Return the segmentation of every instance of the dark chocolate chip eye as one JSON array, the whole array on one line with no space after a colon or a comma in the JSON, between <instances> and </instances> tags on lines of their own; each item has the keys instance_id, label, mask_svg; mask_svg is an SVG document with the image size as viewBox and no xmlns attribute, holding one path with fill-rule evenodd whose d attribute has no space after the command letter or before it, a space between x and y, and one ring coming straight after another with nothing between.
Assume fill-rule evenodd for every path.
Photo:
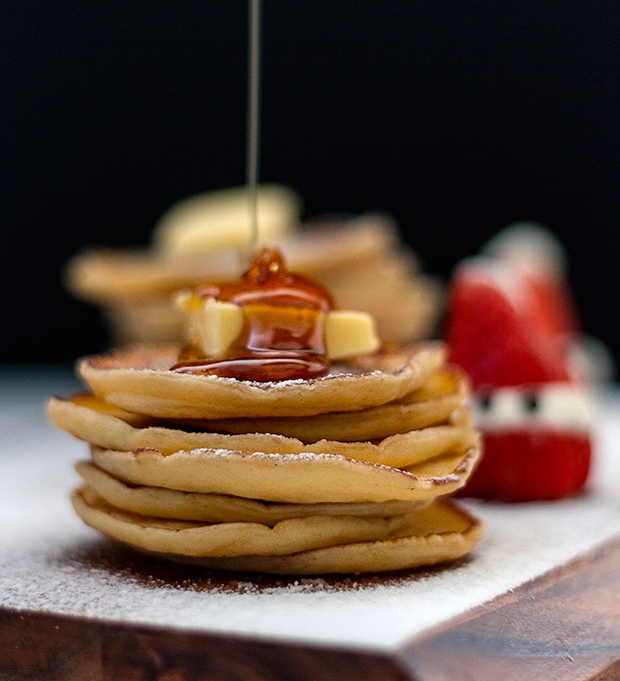
<instances>
[{"instance_id":1,"label":"dark chocolate chip eye","mask_svg":"<svg viewBox=\"0 0 620 681\"><path fill-rule=\"evenodd\" d=\"M539 408L539 400L536 394L532 393L525 393L523 396L523 403L524 411L528 413L536 412Z\"/></svg>"},{"instance_id":2,"label":"dark chocolate chip eye","mask_svg":"<svg viewBox=\"0 0 620 681\"><path fill-rule=\"evenodd\" d=\"M489 411L491 408L491 395L488 393L484 393L479 395L477 399L480 409L484 411Z\"/></svg>"}]
</instances>

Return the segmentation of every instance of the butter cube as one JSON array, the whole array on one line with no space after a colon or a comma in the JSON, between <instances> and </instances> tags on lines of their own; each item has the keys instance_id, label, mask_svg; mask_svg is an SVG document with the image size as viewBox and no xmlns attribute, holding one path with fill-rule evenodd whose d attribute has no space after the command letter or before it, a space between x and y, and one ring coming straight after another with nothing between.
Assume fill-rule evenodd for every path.
<instances>
[{"instance_id":1,"label":"butter cube","mask_svg":"<svg viewBox=\"0 0 620 681\"><path fill-rule=\"evenodd\" d=\"M212 298L202 300L190 294L182 294L177 297L178 304L188 315L190 343L199 348L206 358L224 357L240 336L243 330L245 317L244 308L230 302L222 302ZM325 344L327 357L331 360L338 360L375 351L379 348L381 342L377 334L374 318L369 313L345 310L336 310L326 313L324 320ZM302 309L286 321L290 323L307 310Z\"/></svg>"},{"instance_id":2,"label":"butter cube","mask_svg":"<svg viewBox=\"0 0 620 681\"><path fill-rule=\"evenodd\" d=\"M343 310L336 310L328 313L325 323L325 339L328 358L332 360L336 360L372 352L378 349L380 345L380 340L377 334L374 317L366 312Z\"/></svg>"},{"instance_id":3,"label":"butter cube","mask_svg":"<svg viewBox=\"0 0 620 681\"><path fill-rule=\"evenodd\" d=\"M217 301L213 298L207 298L198 309L190 313L190 340L198 346L206 358L215 358L224 356L242 332L244 321L243 309L234 303Z\"/></svg>"}]
</instances>

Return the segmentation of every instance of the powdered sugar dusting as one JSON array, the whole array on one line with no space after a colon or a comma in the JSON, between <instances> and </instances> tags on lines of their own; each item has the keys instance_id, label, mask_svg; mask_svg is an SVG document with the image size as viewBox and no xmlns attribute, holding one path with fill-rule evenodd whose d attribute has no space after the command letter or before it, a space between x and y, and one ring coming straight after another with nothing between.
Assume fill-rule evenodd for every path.
<instances>
[{"instance_id":1,"label":"powdered sugar dusting","mask_svg":"<svg viewBox=\"0 0 620 681\"><path fill-rule=\"evenodd\" d=\"M85 456L86 446L45 423L40 391L15 399L19 384L5 379L0 424L3 434L0 455L0 519L0 608L42 611L81 617L191 629L198 631L389 651L406 640L544 572L620 532L620 401L609 401L605 417L596 430L599 457L590 495L557 503L508 506L481 503L468 505L485 521L485 534L469 560L443 570L414 572L378 577L271 578L214 574L191 566L175 565L124 548L83 525L71 510L67 495L77 482L72 463ZM49 392L64 392L49 386L44 384Z\"/></svg>"},{"instance_id":2,"label":"powdered sugar dusting","mask_svg":"<svg viewBox=\"0 0 620 681\"><path fill-rule=\"evenodd\" d=\"M303 378L274 381L253 381L245 379L239 379L232 377L208 376L200 376L201 380L214 380L219 382L238 383L242 383L258 389L286 389L291 386L300 385L311 385L315 383L347 376L354 376L361 378L368 376L374 376L384 373L378 369L370 371L355 372L342 364L341 366L332 366L329 373L326 375L311 379L303 379Z\"/></svg>"},{"instance_id":3,"label":"powdered sugar dusting","mask_svg":"<svg viewBox=\"0 0 620 681\"><path fill-rule=\"evenodd\" d=\"M244 452L220 448L215 449L203 448L197 448L192 450L184 450L176 453L185 456L200 458L206 454L211 457L219 457L228 458L235 456L250 460L254 459L261 460L275 460L281 464L290 463L294 464L300 461L316 462L327 461L339 461L351 466L370 467L387 470L393 473L395 469L389 465L362 461L352 460L340 454L301 451L297 453L251 452ZM398 469L398 474L417 479L417 475L402 469ZM158 451L148 448L141 448L135 451ZM164 456L175 456L175 452ZM442 480L445 478L435 478L435 480Z\"/></svg>"}]
</instances>

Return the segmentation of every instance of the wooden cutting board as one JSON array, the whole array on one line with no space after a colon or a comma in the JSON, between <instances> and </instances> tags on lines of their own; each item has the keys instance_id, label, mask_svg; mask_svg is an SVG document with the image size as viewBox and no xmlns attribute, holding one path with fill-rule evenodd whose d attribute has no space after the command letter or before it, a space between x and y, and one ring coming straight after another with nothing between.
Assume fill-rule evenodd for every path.
<instances>
[{"instance_id":1,"label":"wooden cutting board","mask_svg":"<svg viewBox=\"0 0 620 681\"><path fill-rule=\"evenodd\" d=\"M615 396L608 396L597 431L597 464L587 496L557 503L513 506L471 504L484 521L487 531L473 555L460 563L436 569L368 577L294 579L211 573L147 558L106 539L82 525L69 508L68 493L78 480L71 470L73 462L86 456L85 446L48 426L41 405L42 395L54 391L47 376L22 377L2 384L0 463L0 679L73 680L300 680L340 679L441 681L445 679L541 679L545 681L620 678L620 417L620 404Z\"/></svg>"},{"instance_id":2,"label":"wooden cutting board","mask_svg":"<svg viewBox=\"0 0 620 681\"><path fill-rule=\"evenodd\" d=\"M47 680L200 681L274 681L291 680L360 681L437 681L465 679L477 680L612 681L620 678L620 539L615 539L585 556L449 622L390 651L326 646L289 641L270 641L257 638L96 620L50 613L0 609L0 678L13 681L25 679Z\"/></svg>"}]
</instances>

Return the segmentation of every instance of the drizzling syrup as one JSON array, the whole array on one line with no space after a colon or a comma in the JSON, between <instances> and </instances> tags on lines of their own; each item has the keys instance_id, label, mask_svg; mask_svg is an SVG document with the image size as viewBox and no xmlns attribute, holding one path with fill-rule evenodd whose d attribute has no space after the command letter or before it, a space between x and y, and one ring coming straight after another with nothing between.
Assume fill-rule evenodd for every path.
<instances>
[{"instance_id":1,"label":"drizzling syrup","mask_svg":"<svg viewBox=\"0 0 620 681\"><path fill-rule=\"evenodd\" d=\"M329 370L324 337L324 317L333 306L330 296L320 287L303 277L287 270L280 252L276 249L263 249L238 283L206 285L195 290L194 297L199 301L212 297L220 301L232 302L244 308L244 326L240 336L224 358L201 358L199 348L190 346L181 353L179 361L172 369L177 372L228 377L259 382L317 378L326 374Z\"/></svg>"}]
</instances>

